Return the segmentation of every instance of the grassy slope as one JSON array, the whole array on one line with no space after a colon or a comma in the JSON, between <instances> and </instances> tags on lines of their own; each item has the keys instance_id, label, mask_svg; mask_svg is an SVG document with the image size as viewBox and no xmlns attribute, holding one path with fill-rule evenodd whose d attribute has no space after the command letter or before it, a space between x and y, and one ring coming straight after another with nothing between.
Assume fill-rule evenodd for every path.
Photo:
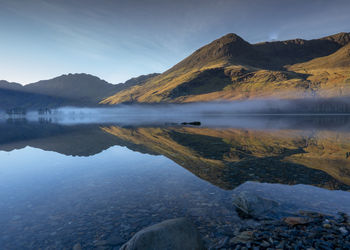
<instances>
[{"instance_id":1,"label":"grassy slope","mask_svg":"<svg viewBox=\"0 0 350 250\"><path fill-rule=\"evenodd\" d=\"M328 97L349 95L348 81L346 77L350 68L348 49L340 49L350 41L350 33L340 33L335 35L319 39L307 41L299 39L280 42L263 43L252 45L232 33L227 35L201 48L172 68L160 75L150 80L143 85L125 89L102 101L105 104L114 104L124 102L186 102L205 101L225 99L233 100L238 99L271 97L290 98L298 98L313 95L327 96ZM330 75L327 79L323 76L327 71L302 71L296 66L308 61L312 64L326 65ZM321 80L328 84L327 86L318 83ZM341 65L342 69L336 68L332 65Z\"/></svg>"},{"instance_id":2,"label":"grassy slope","mask_svg":"<svg viewBox=\"0 0 350 250\"><path fill-rule=\"evenodd\" d=\"M290 70L308 75L307 80L312 83L315 90L319 95L324 97L335 96L350 96L350 43L340 49L336 52L328 56L323 57L314 59L310 61L293 65L287 68Z\"/></svg>"}]
</instances>

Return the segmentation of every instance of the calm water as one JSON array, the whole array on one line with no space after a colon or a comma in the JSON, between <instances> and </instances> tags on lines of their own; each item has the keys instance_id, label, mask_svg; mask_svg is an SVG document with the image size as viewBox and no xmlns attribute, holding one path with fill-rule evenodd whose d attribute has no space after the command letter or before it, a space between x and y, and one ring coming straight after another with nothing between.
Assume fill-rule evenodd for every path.
<instances>
[{"instance_id":1,"label":"calm water","mask_svg":"<svg viewBox=\"0 0 350 250\"><path fill-rule=\"evenodd\" d=\"M68 125L45 121L6 120L0 123L0 249L70 249L77 243L88 249L99 247L105 249L117 249L137 231L144 227L166 219L187 216L194 221L207 242L236 230L242 222L238 216L232 204L233 196L242 191L251 192L266 198L276 200L289 213L294 213L301 209L333 214L339 211L350 213L350 116L325 116L243 117L202 118L200 127L175 125L182 120L177 118L168 123L143 124L108 123L80 124L73 122Z\"/></svg>"}]
</instances>

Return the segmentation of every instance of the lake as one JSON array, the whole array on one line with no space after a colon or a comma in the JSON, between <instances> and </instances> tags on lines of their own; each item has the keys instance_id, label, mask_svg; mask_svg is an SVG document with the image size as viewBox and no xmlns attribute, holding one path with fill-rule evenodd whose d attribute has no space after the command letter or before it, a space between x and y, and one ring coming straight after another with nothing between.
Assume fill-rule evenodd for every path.
<instances>
[{"instance_id":1,"label":"lake","mask_svg":"<svg viewBox=\"0 0 350 250\"><path fill-rule=\"evenodd\" d=\"M117 249L138 231L145 227L170 218L188 217L194 222L207 244L238 229L241 224L247 223L238 216L233 204L233 198L240 192L249 192L278 202L285 213L297 213L300 209L334 215L338 212L350 213L350 116L323 115L292 116L262 115L258 116L221 116L195 117L201 122L201 126L181 125L184 121L194 121L187 117L175 117L168 120L141 122L121 117L119 121L88 121L80 118L62 122L51 118L35 120L17 119L1 120L0 127L0 249L70 249L79 242L85 248Z\"/></svg>"}]
</instances>

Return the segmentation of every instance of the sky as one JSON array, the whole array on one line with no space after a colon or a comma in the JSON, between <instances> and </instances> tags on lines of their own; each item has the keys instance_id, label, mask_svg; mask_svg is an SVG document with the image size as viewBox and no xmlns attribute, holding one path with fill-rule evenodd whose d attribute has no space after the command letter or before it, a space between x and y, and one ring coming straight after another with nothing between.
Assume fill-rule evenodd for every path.
<instances>
[{"instance_id":1,"label":"sky","mask_svg":"<svg viewBox=\"0 0 350 250\"><path fill-rule=\"evenodd\" d=\"M164 71L191 54L200 47L228 33L236 33L248 42L254 43L263 41L284 40L298 38L309 39L318 38L340 32L350 32L350 0L344 0L144 0L0 0L0 79L25 84L69 73L89 73L112 83L119 83L140 75Z\"/></svg>"}]
</instances>

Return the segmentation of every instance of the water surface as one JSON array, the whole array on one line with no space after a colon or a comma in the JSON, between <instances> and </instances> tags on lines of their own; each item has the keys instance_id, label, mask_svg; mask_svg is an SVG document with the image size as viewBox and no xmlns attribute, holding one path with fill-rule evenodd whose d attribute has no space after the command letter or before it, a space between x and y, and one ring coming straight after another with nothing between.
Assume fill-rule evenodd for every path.
<instances>
[{"instance_id":1,"label":"water surface","mask_svg":"<svg viewBox=\"0 0 350 250\"><path fill-rule=\"evenodd\" d=\"M163 122L149 124L119 123L77 123L63 124L47 121L6 120L0 123L0 245L5 249L57 249L70 248L78 243L89 249L101 246L108 249L117 248L141 228L166 219L187 216L194 221L207 242L228 234L237 229L242 222L232 204L233 196L242 191L251 192L276 201L292 213L301 209L333 214L339 211L350 213L350 135L349 118L345 116L268 116L242 117L213 117L201 118L202 126L182 126L178 124L185 120L178 117L170 122Z\"/></svg>"}]
</instances>

